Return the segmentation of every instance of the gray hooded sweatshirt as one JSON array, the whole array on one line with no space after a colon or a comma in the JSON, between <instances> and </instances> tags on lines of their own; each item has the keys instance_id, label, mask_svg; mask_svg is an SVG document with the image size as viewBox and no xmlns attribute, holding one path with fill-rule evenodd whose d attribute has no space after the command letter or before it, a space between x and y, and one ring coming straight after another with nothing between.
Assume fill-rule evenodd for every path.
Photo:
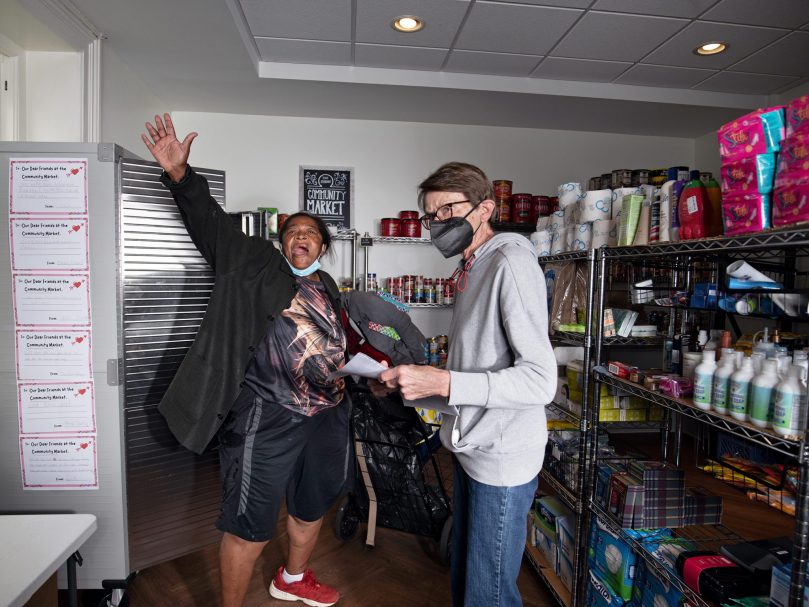
<instances>
[{"instance_id":1,"label":"gray hooded sweatshirt","mask_svg":"<svg viewBox=\"0 0 809 607\"><path fill-rule=\"evenodd\" d=\"M477 249L465 277L466 285L462 292L464 277L456 294L450 331L447 367L451 374L449 404L459 406L459 417L445 416L441 430L441 439L444 446L455 454L466 473L478 482L495 486L515 486L527 483L538 474L542 466L547 438L545 406L555 396L557 377L556 361L548 338L548 319L545 281L533 247L526 237L512 233L499 233Z\"/></svg>"}]
</instances>

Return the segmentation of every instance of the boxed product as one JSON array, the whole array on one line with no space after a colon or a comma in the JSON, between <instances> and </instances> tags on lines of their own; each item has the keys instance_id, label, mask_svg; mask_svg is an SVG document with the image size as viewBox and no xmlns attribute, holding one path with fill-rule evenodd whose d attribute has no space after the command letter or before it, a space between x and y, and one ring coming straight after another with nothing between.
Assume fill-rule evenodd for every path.
<instances>
[{"instance_id":1,"label":"boxed product","mask_svg":"<svg viewBox=\"0 0 809 607\"><path fill-rule=\"evenodd\" d=\"M643 519L643 510L644 488L642 482L639 478L628 473L618 473L611 476L607 503L609 511L614 515L623 528L632 528L636 529L645 527Z\"/></svg>"},{"instance_id":2,"label":"boxed product","mask_svg":"<svg viewBox=\"0 0 809 607\"><path fill-rule=\"evenodd\" d=\"M771 607L787 607L789 604L789 596L791 573L791 564L785 564L774 567L772 572L769 603ZM809 605L809 575L805 581L803 600L803 605Z\"/></svg>"},{"instance_id":3,"label":"boxed product","mask_svg":"<svg viewBox=\"0 0 809 607\"><path fill-rule=\"evenodd\" d=\"M693 382L691 378L675 375L666 375L660 377L658 383L659 391L664 394L677 398L682 398L693 394Z\"/></svg>"},{"instance_id":4,"label":"boxed product","mask_svg":"<svg viewBox=\"0 0 809 607\"><path fill-rule=\"evenodd\" d=\"M649 408L647 417L649 422L658 421L663 421L665 414L665 408L659 405L652 404Z\"/></svg>"},{"instance_id":5,"label":"boxed product","mask_svg":"<svg viewBox=\"0 0 809 607\"><path fill-rule=\"evenodd\" d=\"M619 378L625 379L629 379L631 373L636 367L617 361L608 361L608 372L613 375Z\"/></svg>"},{"instance_id":6,"label":"boxed product","mask_svg":"<svg viewBox=\"0 0 809 607\"><path fill-rule=\"evenodd\" d=\"M593 500L603 509L608 510L608 501L610 482L612 475L619 472L627 472L624 466L611 463L598 463L596 470L596 482Z\"/></svg>"},{"instance_id":7,"label":"boxed product","mask_svg":"<svg viewBox=\"0 0 809 607\"><path fill-rule=\"evenodd\" d=\"M667 537L660 538L648 541L643 544L643 549L650 553L653 559L660 564L673 575L679 575L677 568L677 561L681 553L695 550L696 546L691 542L683 538Z\"/></svg>"},{"instance_id":8,"label":"boxed product","mask_svg":"<svg viewBox=\"0 0 809 607\"><path fill-rule=\"evenodd\" d=\"M682 552L678 557L677 569L686 585L709 602L722 603L730 598L756 596L767 590L762 587L762 581L751 575L743 568L739 567L723 556L709 550Z\"/></svg>"},{"instance_id":9,"label":"boxed product","mask_svg":"<svg viewBox=\"0 0 809 607\"><path fill-rule=\"evenodd\" d=\"M560 552L558 560L557 574L567 589L572 591L573 583L573 564L572 559Z\"/></svg>"},{"instance_id":10,"label":"boxed product","mask_svg":"<svg viewBox=\"0 0 809 607\"><path fill-rule=\"evenodd\" d=\"M640 409L599 409L599 421L604 422L641 422L647 420L647 408L642 408Z\"/></svg>"},{"instance_id":11,"label":"boxed product","mask_svg":"<svg viewBox=\"0 0 809 607\"><path fill-rule=\"evenodd\" d=\"M574 512L569 509L557 498L553 496L545 496L537 499L536 506L540 516L553 525L556 533L556 541L559 552L572 560L575 549L574 542L575 534L576 516Z\"/></svg>"},{"instance_id":12,"label":"boxed product","mask_svg":"<svg viewBox=\"0 0 809 607\"><path fill-rule=\"evenodd\" d=\"M627 602L612 591L607 584L602 581L596 574L591 571L589 573L589 582L587 589L587 596L586 607L621 607Z\"/></svg>"},{"instance_id":13,"label":"boxed product","mask_svg":"<svg viewBox=\"0 0 809 607\"><path fill-rule=\"evenodd\" d=\"M660 576L656 571L640 559L637 567L632 599L633 607L683 607L686 603L685 595L665 578Z\"/></svg>"},{"instance_id":14,"label":"boxed product","mask_svg":"<svg viewBox=\"0 0 809 607\"><path fill-rule=\"evenodd\" d=\"M723 508L723 500L721 496L716 495L705 489L694 487L689 487L685 489L684 502L684 525L712 525L721 524Z\"/></svg>"},{"instance_id":15,"label":"boxed product","mask_svg":"<svg viewBox=\"0 0 809 607\"><path fill-rule=\"evenodd\" d=\"M557 568L557 536L553 525L537 514L536 511L532 511L533 531L533 542L546 559L555 572Z\"/></svg>"},{"instance_id":16,"label":"boxed product","mask_svg":"<svg viewBox=\"0 0 809 607\"><path fill-rule=\"evenodd\" d=\"M631 599L637 557L632 548L628 543L613 533L596 518L594 518L590 533L588 552L588 564L591 571L595 572L600 579L610 587L611 591L626 601Z\"/></svg>"},{"instance_id":17,"label":"boxed product","mask_svg":"<svg viewBox=\"0 0 809 607\"><path fill-rule=\"evenodd\" d=\"M678 527L683 526L685 489L684 484L684 471L661 462L653 461L633 461L630 467L630 471L642 479L644 488L643 513L643 519L644 525L650 528L671 527Z\"/></svg>"}]
</instances>

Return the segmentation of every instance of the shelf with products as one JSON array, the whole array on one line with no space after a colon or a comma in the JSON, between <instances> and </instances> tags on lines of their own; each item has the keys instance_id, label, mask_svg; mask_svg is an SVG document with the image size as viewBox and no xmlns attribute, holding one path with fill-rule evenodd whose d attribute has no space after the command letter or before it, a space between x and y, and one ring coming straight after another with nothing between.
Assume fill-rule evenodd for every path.
<instances>
[{"instance_id":1,"label":"shelf with products","mask_svg":"<svg viewBox=\"0 0 809 607\"><path fill-rule=\"evenodd\" d=\"M525 554L532 566L543 580L555 599L561 607L572 607L573 604L570 592L560 577L556 574L554 570L540 550L529 542L526 546L525 550ZM531 530L529 526L529 538Z\"/></svg>"},{"instance_id":2,"label":"shelf with products","mask_svg":"<svg viewBox=\"0 0 809 607\"><path fill-rule=\"evenodd\" d=\"M637 337L629 336L625 337L619 336L603 337L603 346L627 346L640 347L659 346L664 343L664 338L660 336L650 337ZM583 346L588 337L584 332L556 331L550 338L571 345Z\"/></svg>"},{"instance_id":3,"label":"shelf with products","mask_svg":"<svg viewBox=\"0 0 809 607\"><path fill-rule=\"evenodd\" d=\"M602 321L608 295L626 289L635 304L652 307L655 299L675 295L685 298L681 305L665 306L669 311L669 327L682 334L689 316L710 314L710 328L721 329L727 322L737 335L742 336L736 320L745 316L758 322L777 321L782 330L790 330L792 322L806 322L800 309L806 305L805 265L809 257L809 230L790 228L742 236L656 244L640 247L603 248L599 256L598 316ZM804 581L802 574L809 556L809 536L805 531L809 524L809 471L807 446L809 433L804 432L784 437L774 432L714 411L700 409L689 398L675 398L610 374L602 365L602 348L608 341L596 331L596 364L592 375L597 390L604 385L664 407L670 412L675 443L674 463L678 463L683 418L697 421L697 430L714 436L718 430L745 444L756 445L794 461L797 492L793 541L793 561L795 565L789 604L794 607L801 604ZM791 314L738 314L692 304L692 296L699 298L712 294L696 287L701 284L713 286L717 302L723 295L740 296L755 290L755 297L767 296L783 311L791 309ZM738 268L740 262L748 263L754 273L780 284L777 291L749 289L727 280L729 274ZM777 499L779 490L770 488L772 493L762 492L763 500ZM658 571L673 583L679 583L670 572ZM721 466L716 476L723 480L730 477ZM664 461L668 452L667 444L670 439L668 434L663 443ZM600 520L604 512L597 512Z\"/></svg>"}]
</instances>

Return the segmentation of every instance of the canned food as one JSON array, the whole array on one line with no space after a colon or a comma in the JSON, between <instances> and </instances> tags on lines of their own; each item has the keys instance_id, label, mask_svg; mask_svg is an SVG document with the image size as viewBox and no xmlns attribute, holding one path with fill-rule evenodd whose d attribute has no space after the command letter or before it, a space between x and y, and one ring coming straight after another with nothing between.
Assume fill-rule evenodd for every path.
<instances>
[{"instance_id":1,"label":"canned food","mask_svg":"<svg viewBox=\"0 0 809 607\"><path fill-rule=\"evenodd\" d=\"M401 223L399 218L382 218L380 224L380 232L383 237L399 237L401 234Z\"/></svg>"},{"instance_id":2,"label":"canned food","mask_svg":"<svg viewBox=\"0 0 809 607\"><path fill-rule=\"evenodd\" d=\"M612 182L612 173L606 173L601 175L601 185L600 189L614 189Z\"/></svg>"},{"instance_id":3,"label":"canned food","mask_svg":"<svg viewBox=\"0 0 809 607\"><path fill-rule=\"evenodd\" d=\"M666 169L656 169L650 172L650 184L660 188L667 180L668 170Z\"/></svg>"},{"instance_id":4,"label":"canned food","mask_svg":"<svg viewBox=\"0 0 809 607\"><path fill-rule=\"evenodd\" d=\"M407 210L399 211L399 219L418 219L419 215L418 211Z\"/></svg>"},{"instance_id":5,"label":"canned food","mask_svg":"<svg viewBox=\"0 0 809 607\"><path fill-rule=\"evenodd\" d=\"M367 290L372 291L376 291L378 287L376 273L368 273L366 279Z\"/></svg>"},{"instance_id":6,"label":"canned food","mask_svg":"<svg viewBox=\"0 0 809 607\"><path fill-rule=\"evenodd\" d=\"M493 180L494 193L495 201L498 202L503 199L507 199L511 197L512 191L512 187L513 183L509 180Z\"/></svg>"},{"instance_id":7,"label":"canned food","mask_svg":"<svg viewBox=\"0 0 809 607\"><path fill-rule=\"evenodd\" d=\"M628 169L621 169L613 171L613 178L612 183L614 184L613 188L631 187L632 179L632 170Z\"/></svg>"},{"instance_id":8,"label":"canned food","mask_svg":"<svg viewBox=\"0 0 809 607\"><path fill-rule=\"evenodd\" d=\"M594 191L602 189L601 186L601 176L591 177L588 181L588 191ZM604 188L607 189L609 188Z\"/></svg>"},{"instance_id":9,"label":"canned food","mask_svg":"<svg viewBox=\"0 0 809 607\"><path fill-rule=\"evenodd\" d=\"M649 184L649 179L650 171L645 169L637 169L632 171L631 176L631 187L637 187Z\"/></svg>"},{"instance_id":10,"label":"canned food","mask_svg":"<svg viewBox=\"0 0 809 607\"><path fill-rule=\"evenodd\" d=\"M509 222L511 218L510 216L511 212L510 203L510 199L506 198L507 199L502 199L497 202L497 213L499 222Z\"/></svg>"},{"instance_id":11,"label":"canned food","mask_svg":"<svg viewBox=\"0 0 809 607\"><path fill-rule=\"evenodd\" d=\"M541 211L542 205L541 196L532 196L531 211L529 222L534 226L541 215Z\"/></svg>"},{"instance_id":12,"label":"canned food","mask_svg":"<svg viewBox=\"0 0 809 607\"><path fill-rule=\"evenodd\" d=\"M558 196L554 196L549 198L550 202L550 215L554 212L559 210L559 205Z\"/></svg>"},{"instance_id":13,"label":"canned food","mask_svg":"<svg viewBox=\"0 0 809 607\"><path fill-rule=\"evenodd\" d=\"M421 238L421 222L416 218L401 219L401 235L405 237L414 238Z\"/></svg>"},{"instance_id":14,"label":"canned food","mask_svg":"<svg viewBox=\"0 0 809 607\"><path fill-rule=\"evenodd\" d=\"M428 352L430 355L437 354L439 349L438 347L438 343L436 339L431 337L427 339L428 347Z\"/></svg>"},{"instance_id":15,"label":"canned food","mask_svg":"<svg viewBox=\"0 0 809 607\"><path fill-rule=\"evenodd\" d=\"M532 201L532 195L527 193L522 193L518 194L513 194L511 198L511 221L518 224L528 224L530 221Z\"/></svg>"}]
</instances>

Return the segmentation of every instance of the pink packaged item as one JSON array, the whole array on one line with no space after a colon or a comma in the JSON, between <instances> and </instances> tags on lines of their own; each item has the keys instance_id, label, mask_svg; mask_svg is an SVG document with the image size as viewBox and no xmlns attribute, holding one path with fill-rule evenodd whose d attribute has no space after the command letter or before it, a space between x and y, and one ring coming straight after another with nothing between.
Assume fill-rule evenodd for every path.
<instances>
[{"instance_id":1,"label":"pink packaged item","mask_svg":"<svg viewBox=\"0 0 809 607\"><path fill-rule=\"evenodd\" d=\"M799 223L809 221L809 205L806 204L809 199L809 182L802 183L792 183L776 188L774 192L772 214L772 222L774 226L785 226Z\"/></svg>"},{"instance_id":2,"label":"pink packaged item","mask_svg":"<svg viewBox=\"0 0 809 607\"><path fill-rule=\"evenodd\" d=\"M732 192L724 195L722 204L723 212L724 233L728 236L758 232L771 227L771 207L770 196L765 194Z\"/></svg>"},{"instance_id":3,"label":"pink packaged item","mask_svg":"<svg viewBox=\"0 0 809 607\"><path fill-rule=\"evenodd\" d=\"M779 156L776 180L776 187L787 185L791 183L809 182L809 129L805 132L797 133L782 141L782 150Z\"/></svg>"},{"instance_id":4,"label":"pink packaged item","mask_svg":"<svg viewBox=\"0 0 809 607\"><path fill-rule=\"evenodd\" d=\"M691 379L686 377L675 375L665 375L660 377L659 384L659 389L661 393L677 398L693 395L693 383Z\"/></svg>"},{"instance_id":5,"label":"pink packaged item","mask_svg":"<svg viewBox=\"0 0 809 607\"><path fill-rule=\"evenodd\" d=\"M775 106L770 108L757 110L722 126L718 132L718 140L720 148L720 155L724 161L771 152L778 151L785 134L784 121L784 106Z\"/></svg>"},{"instance_id":6,"label":"pink packaged item","mask_svg":"<svg viewBox=\"0 0 809 607\"><path fill-rule=\"evenodd\" d=\"M809 130L809 95L805 95L790 102L786 109L786 131L788 136L792 135L798 132Z\"/></svg>"},{"instance_id":7,"label":"pink packaged item","mask_svg":"<svg viewBox=\"0 0 809 607\"><path fill-rule=\"evenodd\" d=\"M774 153L745 157L723 163L721 167L720 175L722 192L725 194L733 192L744 193L770 193L772 189L776 162Z\"/></svg>"}]
</instances>

